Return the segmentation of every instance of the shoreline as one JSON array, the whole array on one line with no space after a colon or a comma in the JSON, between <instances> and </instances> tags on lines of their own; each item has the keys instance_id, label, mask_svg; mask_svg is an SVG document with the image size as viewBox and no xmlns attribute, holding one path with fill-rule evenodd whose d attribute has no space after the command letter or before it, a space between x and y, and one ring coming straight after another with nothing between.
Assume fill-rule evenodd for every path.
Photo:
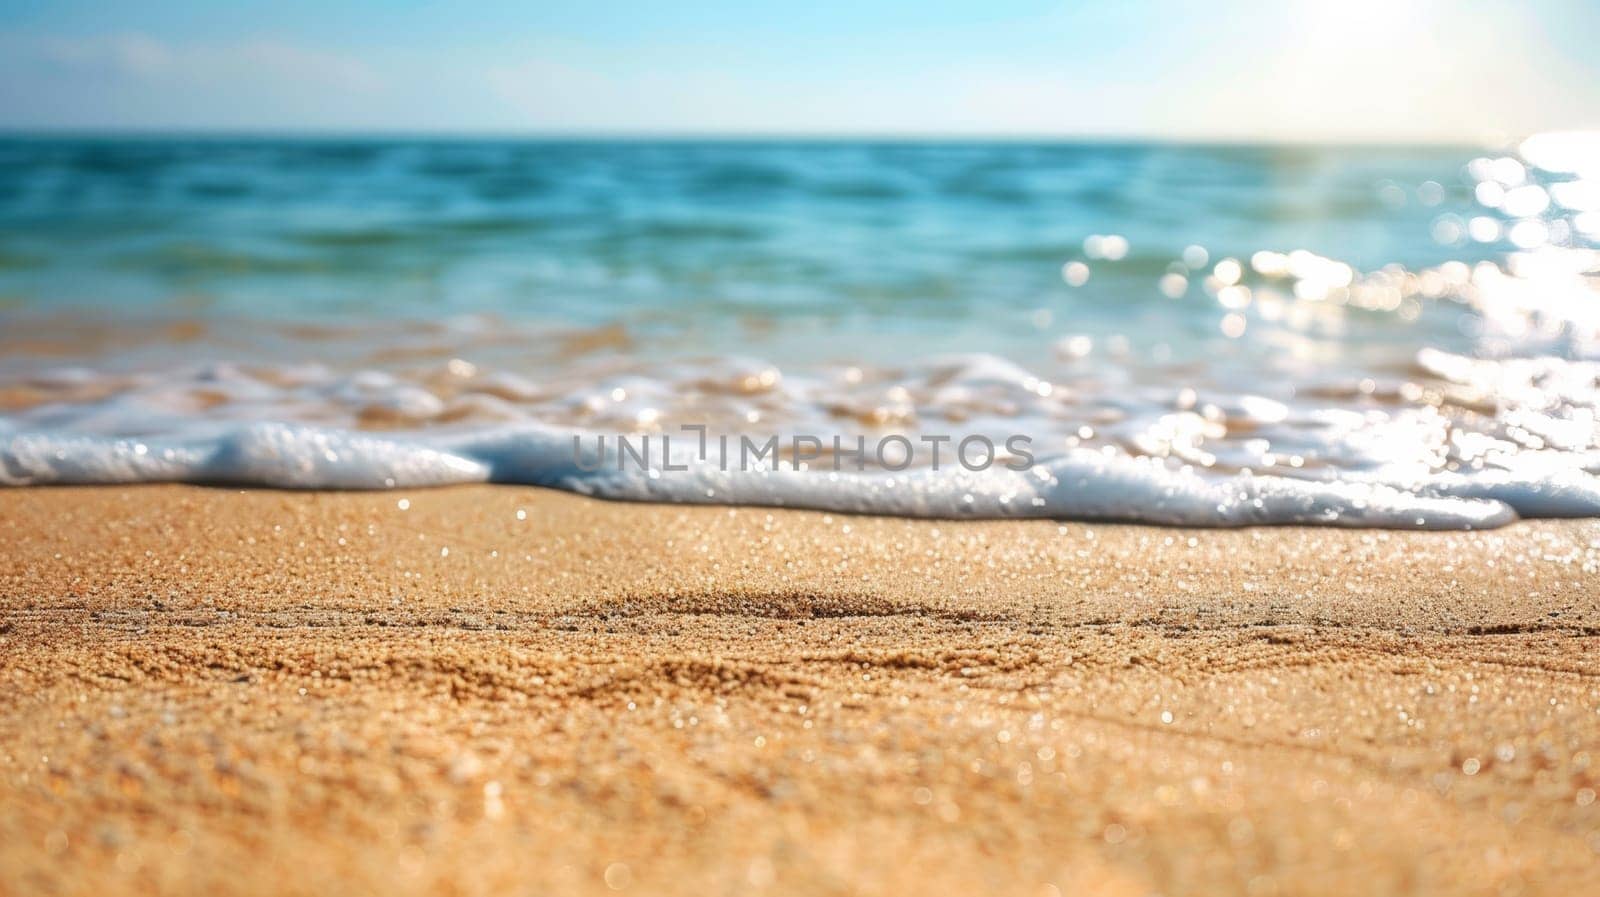
<instances>
[{"instance_id":1,"label":"shoreline","mask_svg":"<svg viewBox=\"0 0 1600 897\"><path fill-rule=\"evenodd\" d=\"M920 888L997 893L1579 893L1600 883L1600 547L1600 520L1527 521L1484 532L1424 532L1278 527L1221 531L1057 522L910 520L759 508L612 503L529 487L471 486L371 494L140 486L0 491L0 877L27 893L492 893L897 893ZM237 875L264 862L276 877Z\"/></svg>"}]
</instances>

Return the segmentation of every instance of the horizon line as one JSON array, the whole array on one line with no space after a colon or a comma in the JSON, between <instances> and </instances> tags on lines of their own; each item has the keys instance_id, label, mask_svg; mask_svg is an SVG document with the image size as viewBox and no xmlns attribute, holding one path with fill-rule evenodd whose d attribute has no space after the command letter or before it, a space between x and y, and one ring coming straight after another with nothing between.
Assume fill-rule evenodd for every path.
<instances>
[{"instance_id":1,"label":"horizon line","mask_svg":"<svg viewBox=\"0 0 1600 897\"><path fill-rule=\"evenodd\" d=\"M13 126L0 124L0 139L264 139L287 140L391 140L581 142L870 143L1000 143L1209 146L1396 148L1492 148L1510 146L1531 135L1483 137L1435 137L1409 136L1390 138L1357 135L1292 137L1280 135L1214 135L1033 132L841 131L633 130L588 130L373 128L248 128L225 126Z\"/></svg>"}]
</instances>

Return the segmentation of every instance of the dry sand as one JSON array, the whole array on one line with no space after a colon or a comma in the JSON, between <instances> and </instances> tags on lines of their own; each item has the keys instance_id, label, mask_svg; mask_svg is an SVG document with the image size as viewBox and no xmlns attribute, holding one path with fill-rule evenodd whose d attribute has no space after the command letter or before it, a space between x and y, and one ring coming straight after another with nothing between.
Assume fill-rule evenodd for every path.
<instances>
[{"instance_id":1,"label":"dry sand","mask_svg":"<svg viewBox=\"0 0 1600 897\"><path fill-rule=\"evenodd\" d=\"M0 491L0 894L892 894L1597 894L1600 879L1600 521L1526 523L1484 534L1311 530L1197 531L1126 526L906 521L793 512L609 504L532 489L478 487L404 493L319 494L144 487Z\"/></svg>"}]
</instances>

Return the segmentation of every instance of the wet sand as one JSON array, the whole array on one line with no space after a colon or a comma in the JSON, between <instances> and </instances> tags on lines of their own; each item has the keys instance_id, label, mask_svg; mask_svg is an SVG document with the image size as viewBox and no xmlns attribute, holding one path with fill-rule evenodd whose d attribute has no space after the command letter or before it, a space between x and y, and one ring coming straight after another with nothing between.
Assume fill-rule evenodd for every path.
<instances>
[{"instance_id":1,"label":"wet sand","mask_svg":"<svg viewBox=\"0 0 1600 897\"><path fill-rule=\"evenodd\" d=\"M1600 521L1533 522L1481 534L1302 529L1203 531L1126 526L908 521L780 511L609 504L530 488L478 487L399 493L292 493L149 486L0 491L0 894L901 894L1600 894Z\"/></svg>"}]
</instances>

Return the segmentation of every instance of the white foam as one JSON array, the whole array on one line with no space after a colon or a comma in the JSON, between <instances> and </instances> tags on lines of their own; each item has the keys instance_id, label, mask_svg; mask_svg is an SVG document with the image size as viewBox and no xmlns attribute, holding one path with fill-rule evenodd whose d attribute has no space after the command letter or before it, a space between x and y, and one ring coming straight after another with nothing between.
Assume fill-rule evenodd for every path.
<instances>
[{"instance_id":1,"label":"white foam","mask_svg":"<svg viewBox=\"0 0 1600 897\"><path fill-rule=\"evenodd\" d=\"M832 471L781 466L759 470L723 470L715 456L702 462L677 452L689 470L671 470L658 458L648 470L618 463L614 447L601 459L593 454L594 438L570 429L527 424L463 434L393 438L302 425L244 423L199 440L159 440L30 434L10 435L0 445L0 480L8 484L179 482L296 488L377 489L494 481L545 486L608 499L689 503L726 503L938 518L1069 518L1202 526L1304 524L1450 529L1494 527L1524 516L1600 515L1600 487L1593 476L1572 473L1533 482L1504 474L1478 477L1444 476L1400 486L1384 482L1322 481L1244 474L1219 477L1146 459L1082 450L1040 460L1029 470ZM574 438L581 439L587 455L575 455Z\"/></svg>"}]
</instances>

